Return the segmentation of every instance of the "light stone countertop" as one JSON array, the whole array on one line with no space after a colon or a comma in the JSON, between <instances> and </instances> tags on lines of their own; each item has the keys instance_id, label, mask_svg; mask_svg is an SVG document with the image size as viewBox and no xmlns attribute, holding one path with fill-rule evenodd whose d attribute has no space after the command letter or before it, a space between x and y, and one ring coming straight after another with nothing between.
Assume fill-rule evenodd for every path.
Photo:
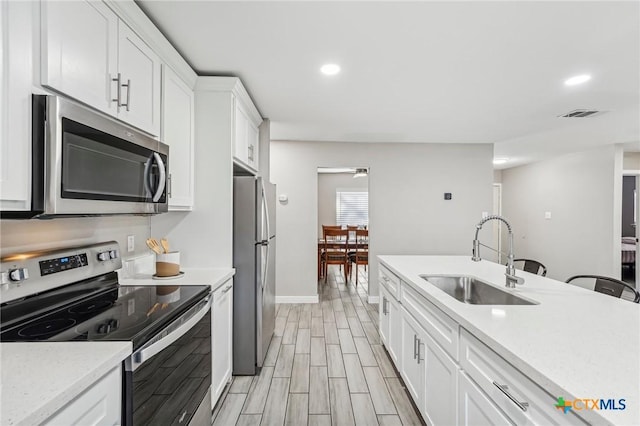
<instances>
[{"instance_id":1,"label":"light stone countertop","mask_svg":"<svg viewBox=\"0 0 640 426\"><path fill-rule=\"evenodd\" d=\"M10 342L0 344L0 358L1 376L0 389L1 394L0 415L0 424L4 426L13 425L32 425L41 423L66 405L132 353L132 344L128 342Z\"/></svg>"},{"instance_id":2,"label":"light stone countertop","mask_svg":"<svg viewBox=\"0 0 640 426\"><path fill-rule=\"evenodd\" d=\"M583 398L626 399L626 409L621 411L607 410L582 410L579 415L593 424L640 425L640 305L551 279L520 271L516 274L525 278L525 283L512 290L505 287L504 266L489 261L473 262L469 256L390 256L378 256L379 261L412 287L554 397L562 396L566 399ZM471 275L494 284L499 288L538 302L538 305L472 305L462 303L421 278L421 274L448 275L458 274ZM501 315L492 313L497 307Z\"/></svg>"},{"instance_id":3,"label":"light stone countertop","mask_svg":"<svg viewBox=\"0 0 640 426\"><path fill-rule=\"evenodd\" d=\"M235 275L235 269L231 268L184 268L181 270L185 273L181 277L173 279L154 279L150 273L137 274L134 277L124 278L119 270L119 284L123 286L159 286L168 285L172 286L181 285L210 285L213 292Z\"/></svg>"}]
</instances>

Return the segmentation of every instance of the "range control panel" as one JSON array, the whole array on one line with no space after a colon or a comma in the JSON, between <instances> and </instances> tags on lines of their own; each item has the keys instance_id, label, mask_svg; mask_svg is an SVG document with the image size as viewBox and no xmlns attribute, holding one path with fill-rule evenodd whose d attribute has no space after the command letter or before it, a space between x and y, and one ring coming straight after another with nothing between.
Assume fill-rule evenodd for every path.
<instances>
[{"instance_id":1,"label":"range control panel","mask_svg":"<svg viewBox=\"0 0 640 426\"><path fill-rule=\"evenodd\" d=\"M43 260L39 262L41 276L43 276L71 269L82 267L88 265L87 253L82 253L77 255L61 257L52 259Z\"/></svg>"},{"instance_id":2,"label":"range control panel","mask_svg":"<svg viewBox=\"0 0 640 426\"><path fill-rule=\"evenodd\" d=\"M3 303L62 286L115 271L122 267L118 242L114 241L107 241L88 245L19 253L4 256L0 260L0 299Z\"/></svg>"}]
</instances>

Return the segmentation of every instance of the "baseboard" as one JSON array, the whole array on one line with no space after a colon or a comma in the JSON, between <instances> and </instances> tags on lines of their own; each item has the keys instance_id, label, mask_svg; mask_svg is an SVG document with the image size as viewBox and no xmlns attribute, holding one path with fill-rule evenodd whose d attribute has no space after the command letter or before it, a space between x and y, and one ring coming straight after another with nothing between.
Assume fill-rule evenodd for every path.
<instances>
[{"instance_id":1,"label":"baseboard","mask_svg":"<svg viewBox=\"0 0 640 426\"><path fill-rule=\"evenodd\" d=\"M275 302L279 304L298 303L318 303L319 301L318 294L313 296L275 296Z\"/></svg>"},{"instance_id":2,"label":"baseboard","mask_svg":"<svg viewBox=\"0 0 640 426\"><path fill-rule=\"evenodd\" d=\"M368 296L368 300L367 300L369 304L375 304L379 303L379 296Z\"/></svg>"}]
</instances>

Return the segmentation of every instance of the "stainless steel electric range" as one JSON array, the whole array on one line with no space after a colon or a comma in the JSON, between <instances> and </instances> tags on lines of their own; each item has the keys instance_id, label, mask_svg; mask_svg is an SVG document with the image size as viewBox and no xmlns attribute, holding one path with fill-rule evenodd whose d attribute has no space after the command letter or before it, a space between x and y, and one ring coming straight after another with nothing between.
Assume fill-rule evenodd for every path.
<instances>
[{"instance_id":1,"label":"stainless steel electric range","mask_svg":"<svg viewBox=\"0 0 640 426\"><path fill-rule=\"evenodd\" d=\"M45 341L131 341L133 346L133 354L123 362L123 409L122 424L129 425L195 424L211 415L210 387L211 383L211 299L209 286L152 286L136 287L119 285L116 270L122 267L118 242L113 241L87 246L18 254L2 258L0 266L0 342Z\"/></svg>"}]
</instances>

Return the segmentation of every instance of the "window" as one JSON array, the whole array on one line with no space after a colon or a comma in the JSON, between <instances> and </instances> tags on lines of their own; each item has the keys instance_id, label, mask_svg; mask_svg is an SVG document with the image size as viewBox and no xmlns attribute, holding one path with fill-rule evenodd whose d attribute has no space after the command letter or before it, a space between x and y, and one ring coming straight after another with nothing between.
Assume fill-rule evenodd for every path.
<instances>
[{"instance_id":1,"label":"window","mask_svg":"<svg viewBox=\"0 0 640 426\"><path fill-rule=\"evenodd\" d=\"M368 225L368 192L360 189L353 190L345 189L338 189L336 192L336 225Z\"/></svg>"}]
</instances>

